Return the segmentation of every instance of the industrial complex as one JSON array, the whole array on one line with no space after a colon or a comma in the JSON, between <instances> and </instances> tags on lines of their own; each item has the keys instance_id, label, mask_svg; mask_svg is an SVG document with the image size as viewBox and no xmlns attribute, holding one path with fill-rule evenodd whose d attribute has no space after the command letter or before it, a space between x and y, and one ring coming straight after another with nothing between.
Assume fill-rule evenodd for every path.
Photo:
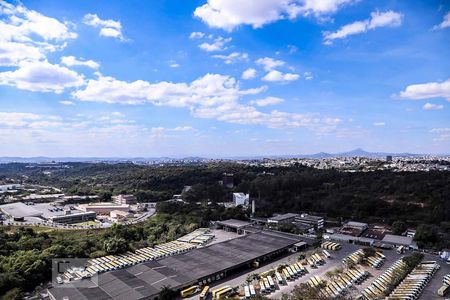
<instances>
[{"instance_id":1,"label":"industrial complex","mask_svg":"<svg viewBox=\"0 0 450 300\"><path fill-rule=\"evenodd\" d=\"M249 268L254 264L270 260L283 254L290 253L288 251L300 243L306 245L299 236L278 232L265 230L244 235L240 237L189 251L185 253L136 264L128 268L120 269L102 273L90 278L57 286L49 290L50 299L62 299L66 297L70 299L122 299L126 297L130 299L154 299L165 285L177 290L196 284L204 285L222 278L239 270Z\"/></svg>"}]
</instances>

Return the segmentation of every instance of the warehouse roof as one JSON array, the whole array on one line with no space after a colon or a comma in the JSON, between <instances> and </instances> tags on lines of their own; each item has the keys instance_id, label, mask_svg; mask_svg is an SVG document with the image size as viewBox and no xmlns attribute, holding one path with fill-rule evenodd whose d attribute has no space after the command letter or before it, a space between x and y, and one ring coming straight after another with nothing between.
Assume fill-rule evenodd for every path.
<instances>
[{"instance_id":1,"label":"warehouse roof","mask_svg":"<svg viewBox=\"0 0 450 300\"><path fill-rule=\"evenodd\" d=\"M259 233L249 234L238 238L196 249L186 253L135 265L129 268L98 274L98 282L94 279L80 282L81 287L64 285L49 289L50 294L57 299L61 299L66 296L71 300L76 299L121 299L125 298L134 299L150 298L158 295L159 291L166 285L176 289L196 283L200 279L217 274L252 261L258 258L296 244L301 240L298 236L270 231L264 231ZM86 288L86 281L91 284L91 288Z\"/></svg>"},{"instance_id":2,"label":"warehouse roof","mask_svg":"<svg viewBox=\"0 0 450 300\"><path fill-rule=\"evenodd\" d=\"M298 214L292 213L285 213L287 214L283 214L272 217L268 219L270 221L277 221L275 222L281 221L292 218L299 216Z\"/></svg>"},{"instance_id":3,"label":"warehouse roof","mask_svg":"<svg viewBox=\"0 0 450 300\"><path fill-rule=\"evenodd\" d=\"M392 244L396 245L400 245L409 246L413 244L413 240L411 237L403 236L396 235L386 234L382 241L383 242Z\"/></svg>"},{"instance_id":4,"label":"warehouse roof","mask_svg":"<svg viewBox=\"0 0 450 300\"><path fill-rule=\"evenodd\" d=\"M15 218L32 217L41 216L42 212L38 210L31 206L29 206L21 202L15 202L17 203L12 203L1 205L0 206L0 210L1 210L6 214L11 216Z\"/></svg>"},{"instance_id":5,"label":"warehouse roof","mask_svg":"<svg viewBox=\"0 0 450 300\"><path fill-rule=\"evenodd\" d=\"M252 223L248 222L234 219L230 219L226 220L220 221L215 222L219 225L234 228L241 228L249 225Z\"/></svg>"}]
</instances>

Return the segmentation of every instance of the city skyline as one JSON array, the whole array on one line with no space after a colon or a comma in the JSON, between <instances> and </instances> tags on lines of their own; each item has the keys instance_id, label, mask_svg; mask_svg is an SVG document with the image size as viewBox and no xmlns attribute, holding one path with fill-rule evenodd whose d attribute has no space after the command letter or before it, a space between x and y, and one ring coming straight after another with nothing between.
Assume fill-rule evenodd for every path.
<instances>
[{"instance_id":1,"label":"city skyline","mask_svg":"<svg viewBox=\"0 0 450 300\"><path fill-rule=\"evenodd\" d=\"M341 0L261 0L257 1L219 0L185 1L181 7L177 1L132 2L88 3L41 0L20 2L8 1L0 3L0 141L0 156L88 156L113 157L206 156L290 155L323 152L344 152L358 147L373 152L447 153L450 148L450 51L450 6L444 1L420 1L413 4L400 1L380 1L375 4L365 1Z\"/></svg>"}]
</instances>

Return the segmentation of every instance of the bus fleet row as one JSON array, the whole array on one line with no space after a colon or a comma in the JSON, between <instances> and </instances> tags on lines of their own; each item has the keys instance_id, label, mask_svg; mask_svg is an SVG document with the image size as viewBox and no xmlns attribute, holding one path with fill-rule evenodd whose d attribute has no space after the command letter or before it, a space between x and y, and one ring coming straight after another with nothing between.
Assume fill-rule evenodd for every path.
<instances>
[{"instance_id":1,"label":"bus fleet row","mask_svg":"<svg viewBox=\"0 0 450 300\"><path fill-rule=\"evenodd\" d=\"M435 262L437 261L426 261L428 262L423 262L414 268L398 286L394 290L386 299L389 300L414 300L418 299L422 291L432 278L435 273L441 266Z\"/></svg>"},{"instance_id":2,"label":"bus fleet row","mask_svg":"<svg viewBox=\"0 0 450 300\"><path fill-rule=\"evenodd\" d=\"M349 287L353 286L355 284L360 285L369 275L369 273L357 267L353 267L348 269L340 275L335 279L328 282L326 287L322 291L325 297L330 298L334 298L345 295L347 292Z\"/></svg>"}]
</instances>

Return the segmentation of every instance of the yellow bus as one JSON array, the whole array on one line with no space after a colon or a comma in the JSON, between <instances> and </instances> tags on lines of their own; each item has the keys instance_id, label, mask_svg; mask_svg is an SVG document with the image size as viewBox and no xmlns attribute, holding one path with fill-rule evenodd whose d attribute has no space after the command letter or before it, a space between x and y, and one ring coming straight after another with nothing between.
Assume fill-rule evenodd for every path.
<instances>
[{"instance_id":1,"label":"yellow bus","mask_svg":"<svg viewBox=\"0 0 450 300\"><path fill-rule=\"evenodd\" d=\"M229 288L231 287L228 285L214 290L212 290L212 295L213 299L218 299L217 296L218 294L224 290L228 289Z\"/></svg>"},{"instance_id":2,"label":"yellow bus","mask_svg":"<svg viewBox=\"0 0 450 300\"><path fill-rule=\"evenodd\" d=\"M204 286L200 294L200 300L204 300L206 299L209 292L209 286Z\"/></svg>"},{"instance_id":3,"label":"yellow bus","mask_svg":"<svg viewBox=\"0 0 450 300\"><path fill-rule=\"evenodd\" d=\"M218 300L223 298L229 294L232 290L232 288L230 287L226 287L228 288L223 289L220 291L216 293L215 298L212 299L217 300Z\"/></svg>"},{"instance_id":4,"label":"yellow bus","mask_svg":"<svg viewBox=\"0 0 450 300\"><path fill-rule=\"evenodd\" d=\"M198 292L200 289L198 285L194 285L181 291L181 297L185 298L186 297L190 296Z\"/></svg>"}]
</instances>

